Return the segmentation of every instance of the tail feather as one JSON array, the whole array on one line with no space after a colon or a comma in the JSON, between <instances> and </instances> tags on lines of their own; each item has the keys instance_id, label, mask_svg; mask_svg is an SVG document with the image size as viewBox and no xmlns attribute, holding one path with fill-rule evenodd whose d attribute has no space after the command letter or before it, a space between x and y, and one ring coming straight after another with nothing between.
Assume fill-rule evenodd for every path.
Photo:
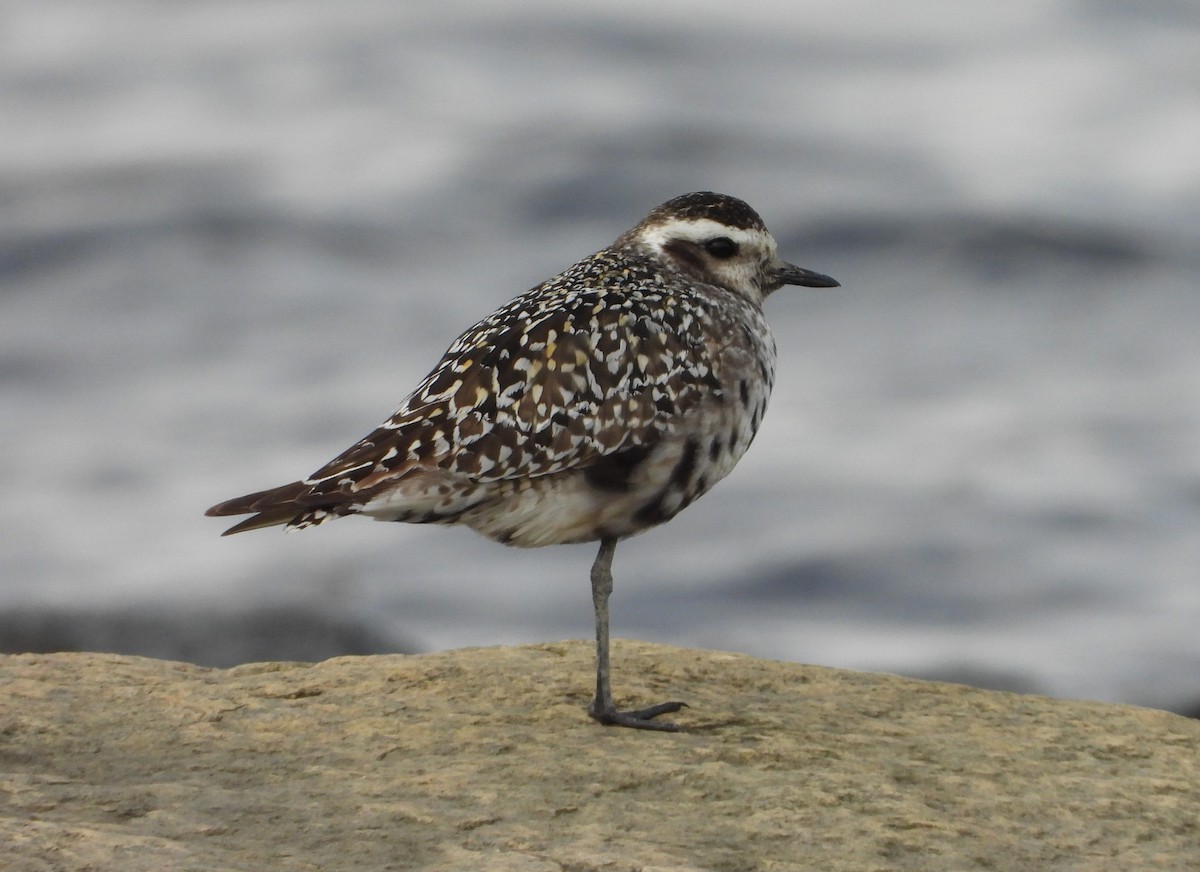
<instances>
[{"instance_id":1,"label":"tail feather","mask_svg":"<svg viewBox=\"0 0 1200 872\"><path fill-rule=\"evenodd\" d=\"M291 508L256 514L244 520L225 530L221 535L226 536L251 530L291 523L298 516L297 509Z\"/></svg>"},{"instance_id":2,"label":"tail feather","mask_svg":"<svg viewBox=\"0 0 1200 872\"><path fill-rule=\"evenodd\" d=\"M334 514L328 511L337 500L330 500L330 495L314 495L310 486L300 480L286 485L246 495L222 502L206 510L206 516L227 516L249 514L254 515L225 530L222 536L276 525L298 523L306 525L317 523Z\"/></svg>"}]
</instances>

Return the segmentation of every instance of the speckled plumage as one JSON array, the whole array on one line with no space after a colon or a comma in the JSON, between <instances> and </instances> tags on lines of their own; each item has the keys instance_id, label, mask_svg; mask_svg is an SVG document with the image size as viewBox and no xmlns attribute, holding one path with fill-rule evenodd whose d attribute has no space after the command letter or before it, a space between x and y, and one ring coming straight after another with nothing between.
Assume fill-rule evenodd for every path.
<instances>
[{"instance_id":1,"label":"speckled plumage","mask_svg":"<svg viewBox=\"0 0 1200 872\"><path fill-rule=\"evenodd\" d=\"M279 524L298 529L354 513L385 520L466 525L505 544L529 546L588 541L612 542L667 521L728 474L749 445L761 422L774 379L775 345L762 312L762 299L784 283L830 286L837 282L777 260L774 242L758 215L739 199L701 191L665 203L606 248L516 298L462 334L434 368L383 425L304 480L221 503L208 511L211 515L255 514L226 533Z\"/></svg>"}]
</instances>

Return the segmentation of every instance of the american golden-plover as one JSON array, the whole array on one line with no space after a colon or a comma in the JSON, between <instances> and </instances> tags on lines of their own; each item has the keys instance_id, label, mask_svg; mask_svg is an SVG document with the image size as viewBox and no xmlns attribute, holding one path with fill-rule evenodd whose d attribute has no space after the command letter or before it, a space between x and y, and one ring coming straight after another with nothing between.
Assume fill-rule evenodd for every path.
<instances>
[{"instance_id":1,"label":"american golden-plover","mask_svg":"<svg viewBox=\"0 0 1200 872\"><path fill-rule=\"evenodd\" d=\"M295 530L354 513L386 521L465 525L504 544L524 547L600 541L591 573L597 647L595 696L587 711L602 724L672 731L680 728L656 717L681 710L685 703L668 702L629 712L616 709L610 689L608 600L612 589L611 564L618 541L669 520L728 474L749 446L762 420L774 379L776 347L762 310L764 298L784 285L835 287L838 281L779 260L775 241L756 212L740 199L699 191L665 202L609 246L509 302L458 337L433 369L384 424L304 480L222 502L206 512L216 516L252 514L225 534L280 524Z\"/></svg>"}]
</instances>

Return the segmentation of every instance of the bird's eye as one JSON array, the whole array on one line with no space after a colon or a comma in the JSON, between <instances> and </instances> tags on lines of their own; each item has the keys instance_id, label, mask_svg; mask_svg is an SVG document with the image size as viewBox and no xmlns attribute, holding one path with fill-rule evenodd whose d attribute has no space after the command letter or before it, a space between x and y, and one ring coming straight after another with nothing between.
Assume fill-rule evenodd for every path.
<instances>
[{"instance_id":1,"label":"bird's eye","mask_svg":"<svg viewBox=\"0 0 1200 872\"><path fill-rule=\"evenodd\" d=\"M737 254L739 250L739 245L728 237L716 237L704 243L705 248L709 254L718 259L727 259Z\"/></svg>"}]
</instances>

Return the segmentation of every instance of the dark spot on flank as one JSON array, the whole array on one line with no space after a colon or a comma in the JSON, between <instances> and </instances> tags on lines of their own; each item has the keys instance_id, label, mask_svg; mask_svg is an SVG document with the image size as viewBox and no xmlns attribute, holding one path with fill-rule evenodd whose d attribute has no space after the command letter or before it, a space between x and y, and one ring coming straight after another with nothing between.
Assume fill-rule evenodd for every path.
<instances>
[{"instance_id":1,"label":"dark spot on flank","mask_svg":"<svg viewBox=\"0 0 1200 872\"><path fill-rule=\"evenodd\" d=\"M629 490L632 479L637 469L650 452L651 446L645 445L630 448L607 455L584 470L585 480L593 487L599 490L611 492L624 492Z\"/></svg>"},{"instance_id":2,"label":"dark spot on flank","mask_svg":"<svg viewBox=\"0 0 1200 872\"><path fill-rule=\"evenodd\" d=\"M699 445L694 439L688 439L684 446L683 453L679 461L671 473L670 482L678 486L685 490L695 469Z\"/></svg>"},{"instance_id":3,"label":"dark spot on flank","mask_svg":"<svg viewBox=\"0 0 1200 872\"><path fill-rule=\"evenodd\" d=\"M663 504L666 493L662 493L652 501L639 508L634 514L634 520L640 524L651 525L661 524L671 518L665 514Z\"/></svg>"},{"instance_id":4,"label":"dark spot on flank","mask_svg":"<svg viewBox=\"0 0 1200 872\"><path fill-rule=\"evenodd\" d=\"M710 460L716 463L725 445L719 436L713 439L710 445L709 452Z\"/></svg>"},{"instance_id":5,"label":"dark spot on flank","mask_svg":"<svg viewBox=\"0 0 1200 872\"><path fill-rule=\"evenodd\" d=\"M750 404L750 392L748 383L745 379L739 380L739 391L742 404L748 409Z\"/></svg>"}]
</instances>

